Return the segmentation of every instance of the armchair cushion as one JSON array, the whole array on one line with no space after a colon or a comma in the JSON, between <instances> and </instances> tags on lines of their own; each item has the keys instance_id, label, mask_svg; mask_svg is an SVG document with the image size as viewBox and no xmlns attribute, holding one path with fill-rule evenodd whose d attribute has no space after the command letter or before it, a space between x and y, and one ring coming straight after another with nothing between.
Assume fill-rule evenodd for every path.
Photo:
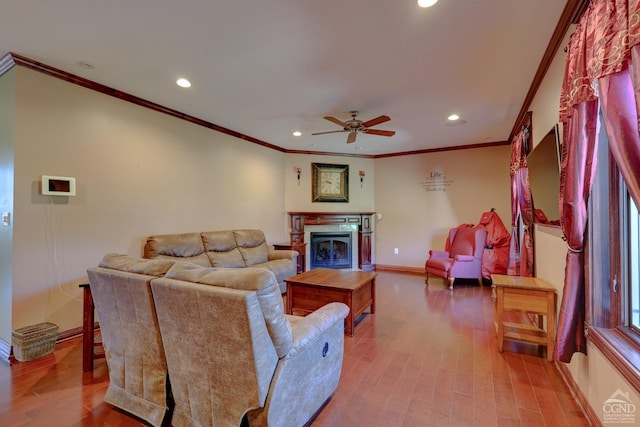
<instances>
[{"instance_id":1,"label":"armchair cushion","mask_svg":"<svg viewBox=\"0 0 640 427\"><path fill-rule=\"evenodd\" d=\"M476 229L474 228L465 227L461 228L458 228L452 241L449 250L450 256L459 255L473 255L474 251L475 243L475 235Z\"/></svg>"},{"instance_id":2,"label":"armchair cushion","mask_svg":"<svg viewBox=\"0 0 640 427\"><path fill-rule=\"evenodd\" d=\"M455 255L453 259L456 261L467 262L471 262L477 259L472 255Z\"/></svg>"}]
</instances>

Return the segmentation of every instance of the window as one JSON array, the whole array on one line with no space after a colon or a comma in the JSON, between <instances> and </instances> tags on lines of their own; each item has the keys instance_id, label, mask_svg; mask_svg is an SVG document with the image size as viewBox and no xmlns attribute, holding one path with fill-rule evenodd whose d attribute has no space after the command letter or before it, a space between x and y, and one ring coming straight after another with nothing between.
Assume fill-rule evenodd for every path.
<instances>
[{"instance_id":1,"label":"window","mask_svg":"<svg viewBox=\"0 0 640 427\"><path fill-rule=\"evenodd\" d=\"M586 319L588 327L587 337L638 391L640 388L640 214L632 198L609 150L603 121L598 137L597 168L593 183L589 206L588 248L586 257L588 286Z\"/></svg>"},{"instance_id":2,"label":"window","mask_svg":"<svg viewBox=\"0 0 640 427\"><path fill-rule=\"evenodd\" d=\"M626 195L624 199L626 204L625 209L627 218L625 218L625 228L629 231L625 233L628 240L626 247L627 253L625 271L629 297L626 306L628 325L635 333L640 334L640 281L639 277L640 259L640 216L637 206L627 191L625 191Z\"/></svg>"}]
</instances>

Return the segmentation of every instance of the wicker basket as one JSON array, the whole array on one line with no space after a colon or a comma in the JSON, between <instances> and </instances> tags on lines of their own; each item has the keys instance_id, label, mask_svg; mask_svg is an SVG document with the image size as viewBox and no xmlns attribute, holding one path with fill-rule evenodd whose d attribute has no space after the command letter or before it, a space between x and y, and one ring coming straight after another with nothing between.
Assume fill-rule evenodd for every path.
<instances>
[{"instance_id":1,"label":"wicker basket","mask_svg":"<svg viewBox=\"0 0 640 427\"><path fill-rule=\"evenodd\" d=\"M31 360L53 353L58 333L58 325L50 322L45 322L34 325L28 326L12 331L12 338L14 355L17 360L22 362Z\"/></svg>"}]
</instances>

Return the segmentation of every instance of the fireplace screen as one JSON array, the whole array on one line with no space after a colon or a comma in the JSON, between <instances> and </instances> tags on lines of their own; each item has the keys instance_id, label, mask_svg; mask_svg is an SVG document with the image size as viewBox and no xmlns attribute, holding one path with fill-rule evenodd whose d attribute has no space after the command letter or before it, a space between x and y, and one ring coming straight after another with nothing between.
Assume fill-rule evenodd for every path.
<instances>
[{"instance_id":1,"label":"fireplace screen","mask_svg":"<svg viewBox=\"0 0 640 427\"><path fill-rule=\"evenodd\" d=\"M351 233L320 232L310 233L310 268L322 267L338 269L347 268L351 268Z\"/></svg>"}]
</instances>

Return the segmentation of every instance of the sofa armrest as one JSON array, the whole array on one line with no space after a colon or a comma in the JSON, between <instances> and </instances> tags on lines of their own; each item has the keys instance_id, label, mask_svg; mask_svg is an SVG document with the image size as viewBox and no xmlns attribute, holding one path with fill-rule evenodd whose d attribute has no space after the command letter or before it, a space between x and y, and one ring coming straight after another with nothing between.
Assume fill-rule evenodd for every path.
<instances>
[{"instance_id":1,"label":"sofa armrest","mask_svg":"<svg viewBox=\"0 0 640 427\"><path fill-rule=\"evenodd\" d=\"M313 343L328 329L338 322L343 324L344 320L348 314L349 308L343 303L334 302L330 303L311 313L307 316L301 319L292 326L292 332L293 338L292 347L286 357L289 358L295 357L299 352L303 352L309 346Z\"/></svg>"},{"instance_id":2,"label":"sofa armrest","mask_svg":"<svg viewBox=\"0 0 640 427\"><path fill-rule=\"evenodd\" d=\"M430 257L437 258L449 258L450 256L449 252L448 251L430 250L429 253Z\"/></svg>"},{"instance_id":3,"label":"sofa armrest","mask_svg":"<svg viewBox=\"0 0 640 427\"><path fill-rule=\"evenodd\" d=\"M341 303L329 303L305 317L287 316L292 320L293 346L289 353L280 359L272 380L269 395L269 404L263 408L259 408L248 413L249 425L292 425L301 426L306 424L309 420L336 390L341 372L344 353L344 319L348 313L348 307Z\"/></svg>"},{"instance_id":4,"label":"sofa armrest","mask_svg":"<svg viewBox=\"0 0 640 427\"><path fill-rule=\"evenodd\" d=\"M470 255L457 255L453 258L457 261L464 262L471 262L476 260L476 258L474 256Z\"/></svg>"},{"instance_id":5,"label":"sofa armrest","mask_svg":"<svg viewBox=\"0 0 640 427\"><path fill-rule=\"evenodd\" d=\"M272 250L269 250L268 260L285 259L289 259L293 261L297 258L298 254L298 252L293 250L276 250L270 249Z\"/></svg>"}]
</instances>

